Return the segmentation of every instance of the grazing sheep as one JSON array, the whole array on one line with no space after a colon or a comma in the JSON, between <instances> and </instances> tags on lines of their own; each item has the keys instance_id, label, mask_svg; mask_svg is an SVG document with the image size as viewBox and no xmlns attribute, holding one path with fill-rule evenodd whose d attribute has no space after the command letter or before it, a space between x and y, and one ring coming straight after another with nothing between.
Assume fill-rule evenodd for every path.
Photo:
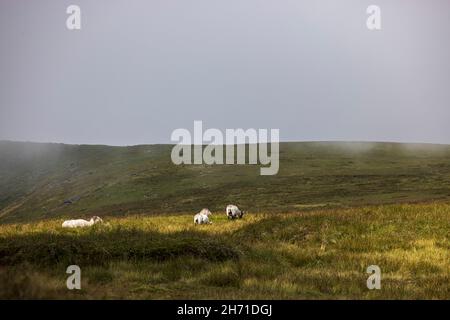
<instances>
[{"instance_id":1,"label":"grazing sheep","mask_svg":"<svg viewBox=\"0 0 450 320\"><path fill-rule=\"evenodd\" d=\"M208 208L203 208L199 213L194 216L194 224L211 224L213 223L209 221L209 215L211 215L211 213Z\"/></svg>"},{"instance_id":2,"label":"grazing sheep","mask_svg":"<svg viewBox=\"0 0 450 320\"><path fill-rule=\"evenodd\" d=\"M103 222L103 221L100 217L96 216L94 216L88 221L83 219L67 220L63 222L62 227L65 228L71 228L84 227L88 227L93 225L97 223Z\"/></svg>"},{"instance_id":3,"label":"grazing sheep","mask_svg":"<svg viewBox=\"0 0 450 320\"><path fill-rule=\"evenodd\" d=\"M226 212L228 219L242 218L243 214L244 216L245 211L241 210L235 205L228 205L226 208Z\"/></svg>"}]
</instances>

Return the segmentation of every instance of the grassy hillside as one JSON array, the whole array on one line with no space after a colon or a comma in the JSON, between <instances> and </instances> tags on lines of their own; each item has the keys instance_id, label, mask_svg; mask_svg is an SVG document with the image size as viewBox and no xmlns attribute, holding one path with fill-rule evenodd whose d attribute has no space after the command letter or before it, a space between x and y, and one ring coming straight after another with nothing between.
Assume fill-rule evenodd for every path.
<instances>
[{"instance_id":1,"label":"grassy hillside","mask_svg":"<svg viewBox=\"0 0 450 320\"><path fill-rule=\"evenodd\" d=\"M385 205L343 209L317 209L313 211L283 214L251 214L238 221L228 221L223 214L214 214L212 225L193 226L191 214L171 216L132 216L120 218L107 218L108 224L82 230L66 230L61 228L61 219L29 224L0 225L0 298L128 298L143 299L168 298L253 299L337 299L446 299L450 298L450 205L441 203L406 205ZM68 275L64 272L69 264L78 264L82 271L82 290L69 291L65 286ZM381 269L381 290L368 290L366 268L371 265L378 265Z\"/></svg>"},{"instance_id":2,"label":"grassy hillside","mask_svg":"<svg viewBox=\"0 0 450 320\"><path fill-rule=\"evenodd\" d=\"M209 207L212 211L223 210L228 203L235 203L252 212L290 212L321 207L341 207L374 204L439 200L446 201L450 199L450 146L382 143L282 143L280 147L280 170L277 176L259 176L259 166L241 165L223 166L192 165L174 166L170 159L171 145L147 145L127 147L23 143L2 141L0 145L0 223L22 222L63 217L101 215L115 216L130 214L139 214L196 212L203 207Z\"/></svg>"},{"instance_id":3,"label":"grassy hillside","mask_svg":"<svg viewBox=\"0 0 450 320\"><path fill-rule=\"evenodd\" d=\"M450 146L383 143L281 143L280 173L275 176L259 176L259 166L215 166L199 165L175 166L170 161L170 145L119 147L0 142L0 298L285 298L289 299L340 298L396 298L449 299L450 292ZM82 230L65 230L60 226L65 217L87 217L100 214L107 223ZM69 291L65 286L66 266L77 263L82 269L82 291ZM368 290L366 267L375 264L382 269L382 290ZM242 220L228 221L223 211L227 203L236 203L249 211ZM214 225L194 226L192 217L202 206L212 209Z\"/></svg>"}]
</instances>

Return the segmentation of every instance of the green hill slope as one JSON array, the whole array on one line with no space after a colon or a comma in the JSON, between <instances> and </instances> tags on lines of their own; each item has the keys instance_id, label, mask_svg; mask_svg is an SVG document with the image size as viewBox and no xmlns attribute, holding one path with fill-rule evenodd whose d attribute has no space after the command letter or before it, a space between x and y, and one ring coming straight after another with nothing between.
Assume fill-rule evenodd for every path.
<instances>
[{"instance_id":1,"label":"green hill slope","mask_svg":"<svg viewBox=\"0 0 450 320\"><path fill-rule=\"evenodd\" d=\"M329 142L281 143L280 148L280 172L274 176L259 176L259 166L253 165L187 165L175 166L170 160L171 145L147 145L124 147L27 143L0 141L0 223L19 222L66 216L112 215L195 212L205 206L214 211L221 210L229 203L235 203L252 212L284 212L326 206L346 206L450 199L450 146L385 143L335 143Z\"/></svg>"}]
</instances>

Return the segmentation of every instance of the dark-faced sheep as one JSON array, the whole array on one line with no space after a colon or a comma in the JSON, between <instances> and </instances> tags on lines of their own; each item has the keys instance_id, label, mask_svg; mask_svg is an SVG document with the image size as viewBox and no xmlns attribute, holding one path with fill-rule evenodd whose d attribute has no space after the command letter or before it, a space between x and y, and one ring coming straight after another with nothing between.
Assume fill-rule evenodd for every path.
<instances>
[{"instance_id":1,"label":"dark-faced sheep","mask_svg":"<svg viewBox=\"0 0 450 320\"><path fill-rule=\"evenodd\" d=\"M228 219L231 219L242 218L245 212L244 211L239 209L236 205L228 205L226 208L226 212Z\"/></svg>"}]
</instances>

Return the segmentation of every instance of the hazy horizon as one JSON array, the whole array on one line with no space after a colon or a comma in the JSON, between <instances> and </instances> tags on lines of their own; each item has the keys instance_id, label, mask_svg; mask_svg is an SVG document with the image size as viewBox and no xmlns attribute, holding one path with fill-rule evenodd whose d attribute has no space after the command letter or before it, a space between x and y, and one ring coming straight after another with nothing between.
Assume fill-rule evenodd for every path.
<instances>
[{"instance_id":1,"label":"hazy horizon","mask_svg":"<svg viewBox=\"0 0 450 320\"><path fill-rule=\"evenodd\" d=\"M343 144L341 145L348 144L389 144L412 145L429 145L446 146L450 146L450 143L442 143L420 142L413 142L391 141L373 141L343 140L284 140L279 143L324 143ZM119 145L110 144L92 143L76 143L54 142L46 142L26 140L16 140L0 139L0 142L19 143L42 144L57 144L79 146L95 146L118 147L130 147L150 145L176 145L176 142L158 143L145 143L141 144ZM207 143L202 144L207 146Z\"/></svg>"}]
</instances>

